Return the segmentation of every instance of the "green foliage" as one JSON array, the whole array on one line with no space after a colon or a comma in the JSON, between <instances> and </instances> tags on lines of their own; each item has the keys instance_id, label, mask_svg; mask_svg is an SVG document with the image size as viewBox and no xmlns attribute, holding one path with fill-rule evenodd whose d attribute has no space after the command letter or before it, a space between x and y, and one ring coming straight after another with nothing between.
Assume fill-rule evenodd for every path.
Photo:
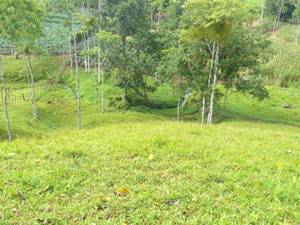
<instances>
[{"instance_id":1,"label":"green foliage","mask_svg":"<svg viewBox=\"0 0 300 225\"><path fill-rule=\"evenodd\" d=\"M225 44L221 53L220 60L220 66L221 74L219 80L221 80L228 91L233 88L240 92L247 92L260 100L268 97L268 93L264 85L263 76L259 76L260 70L260 64L265 64L267 60L263 60L263 52L269 47L270 43L266 38L264 34L261 33L259 29L250 27L236 26L232 32L232 36Z\"/></svg>"},{"instance_id":2,"label":"green foliage","mask_svg":"<svg viewBox=\"0 0 300 225\"><path fill-rule=\"evenodd\" d=\"M299 46L297 46L293 43L289 43L284 41L278 40L273 40L271 48L270 53L272 57L268 63L264 66L263 70L268 79L270 84L278 85L282 87L291 87L289 86L299 87L300 83L300 78L299 73L300 69L299 60L299 56L298 52L299 50Z\"/></svg>"},{"instance_id":3,"label":"green foliage","mask_svg":"<svg viewBox=\"0 0 300 225\"><path fill-rule=\"evenodd\" d=\"M284 5L281 17L281 21L282 20L286 21L292 19L294 10L295 10L295 0L284 0ZM272 15L270 16L276 17L280 8L281 4L282 4L282 0L266 0L265 5L266 10L267 14Z\"/></svg>"},{"instance_id":4,"label":"green foliage","mask_svg":"<svg viewBox=\"0 0 300 225\"><path fill-rule=\"evenodd\" d=\"M245 16L247 8L247 5L240 0L216 0L212 1L208 0L190 0L185 3L183 7L185 10L183 17L184 22L184 26L190 29L182 35L188 38L208 38L217 42L222 43L230 37L232 28L236 22L237 23L241 22Z\"/></svg>"}]
</instances>

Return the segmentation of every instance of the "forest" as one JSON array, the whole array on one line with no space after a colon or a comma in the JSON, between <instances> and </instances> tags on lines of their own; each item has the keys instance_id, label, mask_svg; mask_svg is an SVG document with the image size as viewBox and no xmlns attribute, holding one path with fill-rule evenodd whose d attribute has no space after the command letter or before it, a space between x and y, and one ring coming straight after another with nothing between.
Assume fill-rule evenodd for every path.
<instances>
[{"instance_id":1,"label":"forest","mask_svg":"<svg viewBox=\"0 0 300 225\"><path fill-rule=\"evenodd\" d=\"M300 189L299 185L300 137L300 0L0 0L0 200L0 224L300 224Z\"/></svg>"}]
</instances>

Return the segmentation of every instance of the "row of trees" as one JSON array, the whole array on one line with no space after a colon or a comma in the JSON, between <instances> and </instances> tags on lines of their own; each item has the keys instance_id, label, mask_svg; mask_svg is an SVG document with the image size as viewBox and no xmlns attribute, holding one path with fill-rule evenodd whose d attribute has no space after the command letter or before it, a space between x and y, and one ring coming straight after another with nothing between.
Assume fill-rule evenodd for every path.
<instances>
[{"instance_id":1,"label":"row of trees","mask_svg":"<svg viewBox=\"0 0 300 225\"><path fill-rule=\"evenodd\" d=\"M28 60L24 62L27 73L28 84L32 93L32 102L34 118L38 119L38 111L35 97L33 70L30 61L30 55L38 48L42 47L43 43L35 41L42 33L42 22L49 13L63 14L66 19L64 23L65 29L70 31L66 41L59 42L67 45L63 47L68 50L71 74L73 80L73 64L75 66L77 89L78 113L78 126L81 130L81 107L79 70L80 66L85 67L86 72L95 78L95 91L100 84L102 97L101 111L104 112L104 84L106 76L112 76L115 86L123 90L122 98L117 98L119 105L133 104L137 98L142 98L145 104L150 107L149 92L154 92L162 82L169 82L178 98L178 117L182 96L188 91L197 93L201 114L202 123L212 123L215 103L219 100L222 95L217 85L222 83L225 89L223 113L226 109L226 104L231 93L235 91L247 93L261 100L268 97L260 71L260 65L266 61L262 56L269 43L260 26L254 26L250 8L241 0L132 0L46 0L42 1L30 0L8 0L0 3L0 26L1 38L14 43ZM11 136L7 108L5 103L8 132L11 141ZM2 82L5 90L5 84L0 62L0 69ZM66 35L57 35L56 38L66 38Z\"/></svg>"}]
</instances>

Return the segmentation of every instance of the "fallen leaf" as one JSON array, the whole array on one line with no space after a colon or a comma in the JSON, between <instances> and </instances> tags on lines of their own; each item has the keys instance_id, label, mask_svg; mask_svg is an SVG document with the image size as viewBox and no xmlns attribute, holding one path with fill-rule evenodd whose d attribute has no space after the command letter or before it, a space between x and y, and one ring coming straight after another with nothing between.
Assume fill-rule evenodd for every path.
<instances>
[{"instance_id":1,"label":"fallen leaf","mask_svg":"<svg viewBox=\"0 0 300 225\"><path fill-rule=\"evenodd\" d=\"M108 197L104 197L103 196L102 201L108 201Z\"/></svg>"},{"instance_id":2,"label":"fallen leaf","mask_svg":"<svg viewBox=\"0 0 300 225\"><path fill-rule=\"evenodd\" d=\"M150 162L151 161L153 160L153 154L150 154L148 158Z\"/></svg>"},{"instance_id":3,"label":"fallen leaf","mask_svg":"<svg viewBox=\"0 0 300 225\"><path fill-rule=\"evenodd\" d=\"M117 196L122 196L130 194L130 192L127 188L123 187L119 188L115 191L115 193Z\"/></svg>"}]
</instances>

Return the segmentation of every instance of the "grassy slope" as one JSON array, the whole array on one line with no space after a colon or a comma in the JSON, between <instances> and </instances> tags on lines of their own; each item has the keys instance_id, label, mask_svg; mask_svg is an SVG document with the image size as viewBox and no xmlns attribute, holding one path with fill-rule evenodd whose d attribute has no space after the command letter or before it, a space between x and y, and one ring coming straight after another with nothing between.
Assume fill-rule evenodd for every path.
<instances>
[{"instance_id":1,"label":"grassy slope","mask_svg":"<svg viewBox=\"0 0 300 225\"><path fill-rule=\"evenodd\" d=\"M270 94L270 98L260 102L260 101L242 95L236 94L231 96L228 103L226 116L231 117L235 119L252 120L256 120L266 122L280 123L294 125L300 127L300 90L293 88L283 89L285 88L268 87ZM293 107L293 109L285 109L284 107L289 105Z\"/></svg>"},{"instance_id":2,"label":"grassy slope","mask_svg":"<svg viewBox=\"0 0 300 225\"><path fill-rule=\"evenodd\" d=\"M296 224L300 222L299 162L300 158L299 129L275 125L267 125L258 123L242 122L225 123L208 127L193 123L157 122L130 123L126 122L78 132L65 131L46 139L18 140L13 143L3 143L0 148L1 169L0 196L0 223L9 224L15 223L32 224L45 221L52 224L132 224L233 224L233 220L238 224ZM118 197L115 192L120 187L128 188L130 194ZM23 195L25 200L23 205L20 203Z\"/></svg>"},{"instance_id":3,"label":"grassy slope","mask_svg":"<svg viewBox=\"0 0 300 225\"><path fill-rule=\"evenodd\" d=\"M54 130L68 128L77 128L77 109L75 97L68 90L62 86L56 86L51 89L47 90L38 100L40 119L36 122L32 120L32 110L29 102L17 105L9 105L9 113L14 136L31 136L42 135ZM175 108L159 110L150 110L144 107L134 107L127 111L118 111L113 108L106 106L106 114L100 114L100 96L98 92L98 105L95 105L95 101L94 80L93 75L88 75L81 71L81 89L83 116L82 115L83 127L90 128L100 124L115 123L122 121L170 120L175 120L176 114L176 98L171 93L171 88L167 85L162 85L157 92L149 95L152 102L156 105L167 105ZM276 122L300 126L300 106L299 102L300 90L291 88L288 89L269 87L271 98L260 102L239 94L233 94L229 99L227 110L225 118L232 120L258 120L266 122ZM196 105L189 104L187 108L182 111L182 119L192 121L198 121L200 117L199 111L200 107ZM105 104L107 105L111 98L123 91L113 87L112 80L107 79L105 87ZM4 110L2 106L0 109L0 139L6 139L6 129L4 117ZM17 68L22 69L22 61L19 60L10 67L5 68L4 72L13 75L18 73ZM44 58L43 56L40 63L34 56L32 61L39 65L42 63L47 66L57 63L57 59L50 57ZM70 74L66 73L63 80L75 90L76 90L75 80L71 81ZM286 105L291 105L294 109L283 109ZM4 57L4 62L12 59ZM39 69L34 64L34 69L38 71ZM51 100L51 104L47 103Z\"/></svg>"},{"instance_id":4,"label":"grassy slope","mask_svg":"<svg viewBox=\"0 0 300 225\"><path fill-rule=\"evenodd\" d=\"M25 69L24 64L24 60L22 56L17 60L14 56L5 56L2 63L3 67L4 74L6 82L9 87L27 87L27 81ZM60 57L44 56L34 57L34 55L31 59L33 70L35 74L36 81L45 80L53 74L58 73L61 59Z\"/></svg>"},{"instance_id":5,"label":"grassy slope","mask_svg":"<svg viewBox=\"0 0 300 225\"><path fill-rule=\"evenodd\" d=\"M124 223L171 224L232 224L234 220L238 224L262 223L273 224L300 224L299 187L298 182L300 169L298 165L300 157L299 128L283 125L288 123L300 127L300 90L269 87L271 98L262 102L251 100L239 94L234 94L230 97L227 109L226 119L223 123L209 127L187 122L178 123L170 122L176 118L176 109L151 110L141 107L134 107L127 111L119 111L107 106L105 115L100 113L100 105L95 105L93 77L81 71L82 119L84 130L80 132L76 131L77 123L77 103L72 94L62 86L57 86L45 92L39 99L38 104L40 117L38 122L32 119L32 110L29 102L18 105L10 105L9 110L14 136L27 137L35 137L35 139L18 139L12 143L4 142L0 143L0 224L11 224L20 222L30 224L46 222L56 224L120 224ZM164 85L155 93L150 95L150 99L157 105L176 105L176 98L172 96L168 85ZM38 69L42 67L53 73L57 72L59 62L56 58L47 57L36 60L33 67L37 69L37 77L42 79L44 73ZM9 77L9 85L17 86L25 84L24 80L12 79L22 68L22 60L7 65L4 70ZM199 119L198 106L190 104L182 113L182 119L193 121ZM105 87L105 102L122 91L113 87L111 81L107 79ZM3 106L0 110L0 139L6 139L6 133ZM123 186L130 190L130 194L120 197L114 194L115 190ZM75 81L71 81L67 73L64 79L75 91ZM291 105L295 109L283 109L287 105ZM243 120L260 120L255 123ZM21 203L24 194L25 202ZM13 59L5 58L6 62ZM275 124L261 122L282 123Z\"/></svg>"}]
</instances>

